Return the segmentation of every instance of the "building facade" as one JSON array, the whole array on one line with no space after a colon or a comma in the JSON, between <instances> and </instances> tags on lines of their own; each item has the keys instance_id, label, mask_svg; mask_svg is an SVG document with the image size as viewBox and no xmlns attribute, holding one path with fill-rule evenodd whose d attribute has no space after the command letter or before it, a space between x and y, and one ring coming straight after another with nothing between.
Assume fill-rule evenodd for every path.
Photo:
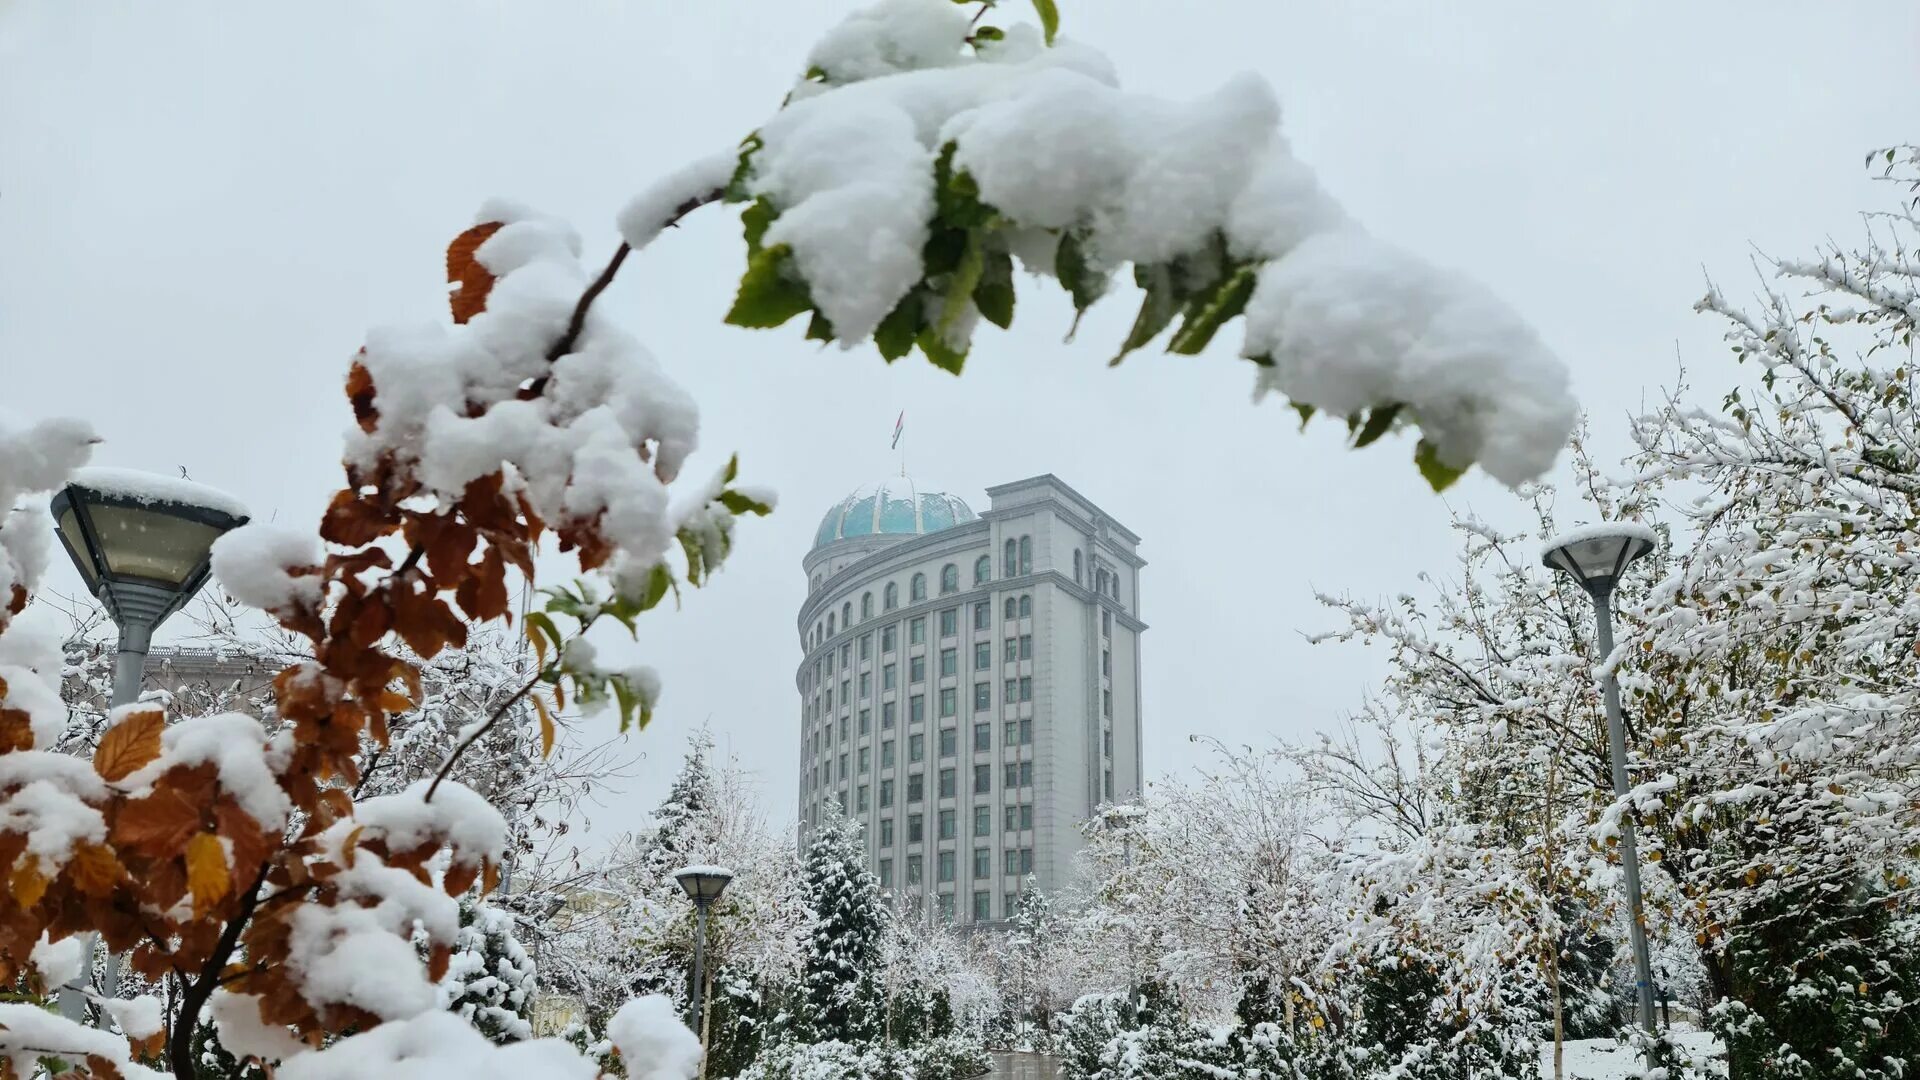
<instances>
[{"instance_id":1,"label":"building facade","mask_svg":"<svg viewBox=\"0 0 1920 1080\"><path fill-rule=\"evenodd\" d=\"M1027 878L1048 893L1070 880L1083 824L1102 802L1133 800L1141 790L1139 538L1061 480L1045 475L988 489L989 507L980 514L954 495L920 491L904 476L856 491L829 510L803 563L809 589L797 621L804 655L796 677L801 698L800 817L803 843L833 802L864 827L870 866L884 887L912 908L965 924L999 923L1014 911Z\"/></svg>"}]
</instances>

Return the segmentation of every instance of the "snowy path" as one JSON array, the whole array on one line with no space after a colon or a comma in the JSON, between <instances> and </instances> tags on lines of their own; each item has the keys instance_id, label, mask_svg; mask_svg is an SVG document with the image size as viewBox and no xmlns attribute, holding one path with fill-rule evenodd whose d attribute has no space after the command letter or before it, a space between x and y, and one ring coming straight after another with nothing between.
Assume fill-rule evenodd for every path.
<instances>
[{"instance_id":1,"label":"snowy path","mask_svg":"<svg viewBox=\"0 0 1920 1080\"><path fill-rule=\"evenodd\" d=\"M1572 1041L1566 1044L1564 1058L1564 1080L1626 1080L1639 1074L1640 1062L1634 1051L1609 1039ZM1717 1047L1709 1033L1695 1031L1682 1032L1675 1031L1674 1040L1698 1056L1710 1053ZM1550 1080L1554 1075L1552 1068L1552 1047L1550 1043L1542 1047L1541 1074L1543 1080Z\"/></svg>"}]
</instances>

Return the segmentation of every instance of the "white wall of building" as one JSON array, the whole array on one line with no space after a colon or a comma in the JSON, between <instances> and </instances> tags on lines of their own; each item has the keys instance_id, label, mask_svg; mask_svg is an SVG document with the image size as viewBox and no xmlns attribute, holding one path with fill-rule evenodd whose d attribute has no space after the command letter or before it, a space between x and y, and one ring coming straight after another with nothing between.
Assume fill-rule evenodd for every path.
<instances>
[{"instance_id":1,"label":"white wall of building","mask_svg":"<svg viewBox=\"0 0 1920 1080\"><path fill-rule=\"evenodd\" d=\"M1044 892L1059 890L1072 877L1082 821L1104 799L1126 800L1141 790L1138 642L1138 539L1061 481L1044 476L989 489L990 505L978 519L928 534L865 535L829 539L803 560L811 587L798 621L805 656L801 664L800 814L803 840L832 800L865 826L871 865L886 885L935 914L950 904L957 923L998 922L1010 913L1028 872ZM924 599L914 599L914 576L925 581ZM987 558L985 581L975 580L981 558Z\"/></svg>"}]
</instances>

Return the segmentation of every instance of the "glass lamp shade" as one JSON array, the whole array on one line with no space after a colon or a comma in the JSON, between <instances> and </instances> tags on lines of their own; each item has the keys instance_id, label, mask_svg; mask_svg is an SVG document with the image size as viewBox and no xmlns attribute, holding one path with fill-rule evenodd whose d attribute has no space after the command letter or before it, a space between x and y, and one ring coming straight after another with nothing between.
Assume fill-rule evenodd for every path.
<instances>
[{"instance_id":1,"label":"glass lamp shade","mask_svg":"<svg viewBox=\"0 0 1920 1080\"><path fill-rule=\"evenodd\" d=\"M718 899L733 877L732 872L724 867L710 866L690 866L677 871L674 876L688 896L697 905L710 905Z\"/></svg>"},{"instance_id":2,"label":"glass lamp shade","mask_svg":"<svg viewBox=\"0 0 1920 1080\"><path fill-rule=\"evenodd\" d=\"M1583 527L1555 538L1542 549L1542 561L1545 566L1569 574L1590 592L1609 590L1631 562L1653 551L1656 541L1654 532L1645 526L1631 523L1607 523L1602 525Z\"/></svg>"},{"instance_id":3,"label":"glass lamp shade","mask_svg":"<svg viewBox=\"0 0 1920 1080\"><path fill-rule=\"evenodd\" d=\"M210 548L218 537L248 520L244 512L231 499L214 490L185 482L116 470L82 470L50 503L59 539L90 589L106 604L117 622L133 621L156 625L198 591L207 576Z\"/></svg>"}]
</instances>

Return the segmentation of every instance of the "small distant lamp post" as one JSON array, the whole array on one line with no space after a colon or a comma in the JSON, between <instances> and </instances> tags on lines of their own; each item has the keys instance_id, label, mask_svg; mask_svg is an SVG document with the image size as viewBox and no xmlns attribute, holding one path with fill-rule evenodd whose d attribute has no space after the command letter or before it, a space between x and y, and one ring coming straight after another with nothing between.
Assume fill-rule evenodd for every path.
<instances>
[{"instance_id":1,"label":"small distant lamp post","mask_svg":"<svg viewBox=\"0 0 1920 1080\"><path fill-rule=\"evenodd\" d=\"M152 632L201 588L209 574L210 547L218 537L249 520L243 507L224 493L187 480L123 469L89 468L79 470L50 503L58 537L91 592L103 603L119 630L110 707L116 708L138 700ZM85 999L71 985L60 992L61 1013L75 1020L84 1015ZM116 991L117 961L109 958L106 994Z\"/></svg>"},{"instance_id":2,"label":"small distant lamp post","mask_svg":"<svg viewBox=\"0 0 1920 1080\"><path fill-rule=\"evenodd\" d=\"M1590 596L1595 604L1597 649L1603 659L1614 651L1610 604L1613 591L1629 563L1654 551L1657 536L1646 526L1616 522L1577 529L1551 540L1542 551L1542 562L1548 567L1570 575ZM1650 1036L1656 1033L1654 994L1642 908L1642 897L1634 825L1630 812L1621 821L1621 855L1630 915L1630 938L1634 956L1639 1019ZM1617 797L1625 797L1629 791L1623 723L1617 678L1609 671L1603 682L1613 789Z\"/></svg>"},{"instance_id":3,"label":"small distant lamp post","mask_svg":"<svg viewBox=\"0 0 1920 1080\"><path fill-rule=\"evenodd\" d=\"M706 1041L706 1026L704 1020L704 968L708 913L734 876L732 870L717 866L687 866L673 875L696 908L696 933L693 972L693 1017L699 1027L703 1049Z\"/></svg>"}]
</instances>

